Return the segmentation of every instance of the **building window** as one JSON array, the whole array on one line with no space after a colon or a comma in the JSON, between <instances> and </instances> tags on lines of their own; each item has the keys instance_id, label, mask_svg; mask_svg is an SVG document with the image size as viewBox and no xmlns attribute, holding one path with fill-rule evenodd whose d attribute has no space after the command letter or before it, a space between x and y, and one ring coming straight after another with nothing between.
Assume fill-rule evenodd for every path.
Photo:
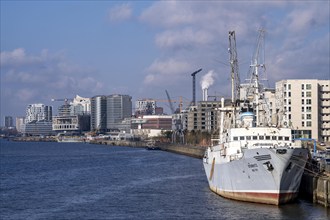
<instances>
[{"instance_id":1,"label":"building window","mask_svg":"<svg viewBox=\"0 0 330 220\"><path fill-rule=\"evenodd\" d=\"M306 117L306 119L311 119L311 114L307 114Z\"/></svg>"},{"instance_id":2,"label":"building window","mask_svg":"<svg viewBox=\"0 0 330 220\"><path fill-rule=\"evenodd\" d=\"M288 117L289 120L291 120L291 114L289 114ZM291 112L291 107L290 110Z\"/></svg>"},{"instance_id":3,"label":"building window","mask_svg":"<svg viewBox=\"0 0 330 220\"><path fill-rule=\"evenodd\" d=\"M288 104L291 105L291 99L288 99Z\"/></svg>"},{"instance_id":4,"label":"building window","mask_svg":"<svg viewBox=\"0 0 330 220\"><path fill-rule=\"evenodd\" d=\"M302 99L301 102L302 105L304 105L304 99Z\"/></svg>"},{"instance_id":5,"label":"building window","mask_svg":"<svg viewBox=\"0 0 330 220\"><path fill-rule=\"evenodd\" d=\"M312 102L311 99L307 99L306 102L306 104L311 105Z\"/></svg>"},{"instance_id":6,"label":"building window","mask_svg":"<svg viewBox=\"0 0 330 220\"><path fill-rule=\"evenodd\" d=\"M302 116L302 120L306 119L305 118L303 113Z\"/></svg>"},{"instance_id":7,"label":"building window","mask_svg":"<svg viewBox=\"0 0 330 220\"><path fill-rule=\"evenodd\" d=\"M306 93L306 97L311 97L311 91L307 91Z\"/></svg>"},{"instance_id":8,"label":"building window","mask_svg":"<svg viewBox=\"0 0 330 220\"><path fill-rule=\"evenodd\" d=\"M233 137L233 140L236 141L238 140L238 137Z\"/></svg>"},{"instance_id":9,"label":"building window","mask_svg":"<svg viewBox=\"0 0 330 220\"><path fill-rule=\"evenodd\" d=\"M311 90L311 84L306 84L306 90Z\"/></svg>"},{"instance_id":10,"label":"building window","mask_svg":"<svg viewBox=\"0 0 330 220\"><path fill-rule=\"evenodd\" d=\"M302 91L301 96L304 97L304 92L303 93Z\"/></svg>"},{"instance_id":11,"label":"building window","mask_svg":"<svg viewBox=\"0 0 330 220\"><path fill-rule=\"evenodd\" d=\"M288 97L291 97L291 92L288 92Z\"/></svg>"},{"instance_id":12,"label":"building window","mask_svg":"<svg viewBox=\"0 0 330 220\"><path fill-rule=\"evenodd\" d=\"M240 136L240 140L244 140L244 136Z\"/></svg>"},{"instance_id":13,"label":"building window","mask_svg":"<svg viewBox=\"0 0 330 220\"><path fill-rule=\"evenodd\" d=\"M302 112L304 112L304 107L302 107Z\"/></svg>"},{"instance_id":14,"label":"building window","mask_svg":"<svg viewBox=\"0 0 330 220\"><path fill-rule=\"evenodd\" d=\"M288 90L291 90L291 84L288 84Z\"/></svg>"},{"instance_id":15,"label":"building window","mask_svg":"<svg viewBox=\"0 0 330 220\"><path fill-rule=\"evenodd\" d=\"M306 124L307 127L311 127L312 126L312 122L311 121L307 121Z\"/></svg>"},{"instance_id":16,"label":"building window","mask_svg":"<svg viewBox=\"0 0 330 220\"><path fill-rule=\"evenodd\" d=\"M304 84L302 84L301 87L302 90L304 90Z\"/></svg>"},{"instance_id":17,"label":"building window","mask_svg":"<svg viewBox=\"0 0 330 220\"><path fill-rule=\"evenodd\" d=\"M306 107L306 112L311 112L311 107L309 106Z\"/></svg>"},{"instance_id":18,"label":"building window","mask_svg":"<svg viewBox=\"0 0 330 220\"><path fill-rule=\"evenodd\" d=\"M305 122L303 120L301 125L303 126L301 127L305 127Z\"/></svg>"}]
</instances>

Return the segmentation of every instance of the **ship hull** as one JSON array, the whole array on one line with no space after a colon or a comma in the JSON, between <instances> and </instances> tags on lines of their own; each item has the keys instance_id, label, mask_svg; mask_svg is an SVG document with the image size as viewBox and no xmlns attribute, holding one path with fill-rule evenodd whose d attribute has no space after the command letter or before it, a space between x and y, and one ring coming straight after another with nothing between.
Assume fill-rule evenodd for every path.
<instances>
[{"instance_id":1,"label":"ship hull","mask_svg":"<svg viewBox=\"0 0 330 220\"><path fill-rule=\"evenodd\" d=\"M243 201L278 205L290 202L297 198L301 179L307 158L307 149L298 148L288 149L284 153L275 149L260 148L258 149L250 149L245 151L241 159L235 160L228 162L224 161L225 157L220 156L219 152L210 152L203 160L204 167L209 184L211 190L221 196L232 199Z\"/></svg>"}]
</instances>

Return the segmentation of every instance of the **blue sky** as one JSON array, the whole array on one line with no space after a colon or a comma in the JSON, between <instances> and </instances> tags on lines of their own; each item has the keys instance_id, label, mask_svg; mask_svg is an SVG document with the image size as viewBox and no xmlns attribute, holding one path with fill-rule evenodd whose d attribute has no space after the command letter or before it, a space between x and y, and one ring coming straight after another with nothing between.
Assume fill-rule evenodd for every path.
<instances>
[{"instance_id":1,"label":"blue sky","mask_svg":"<svg viewBox=\"0 0 330 220\"><path fill-rule=\"evenodd\" d=\"M200 68L204 70L197 75L197 100L201 99L201 89L200 82L203 76L210 71L214 72L214 82L209 89L209 95L230 96L228 56L228 30L236 30L237 48L241 78L246 78L257 36L257 30L263 27L266 31L266 60L268 84L272 87L276 81L284 79L329 79L329 27L329 1L320 1L239 1L45 1L1 1L1 30L0 34L1 58L1 121L5 115L20 116L24 115L26 106L32 103L42 103L56 107L62 103L51 103L51 98L72 98L77 94L84 97L91 97L95 95L126 94L133 96L133 100L144 98L166 99L165 89L169 91L172 99L177 99L181 96L188 102L192 97L192 80L190 74Z\"/></svg>"}]
</instances>

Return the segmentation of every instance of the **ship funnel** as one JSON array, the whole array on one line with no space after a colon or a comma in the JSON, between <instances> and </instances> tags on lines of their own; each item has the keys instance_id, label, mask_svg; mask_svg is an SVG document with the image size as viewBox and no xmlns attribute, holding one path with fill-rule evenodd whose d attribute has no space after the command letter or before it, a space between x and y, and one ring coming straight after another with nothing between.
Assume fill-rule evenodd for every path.
<instances>
[{"instance_id":1,"label":"ship funnel","mask_svg":"<svg viewBox=\"0 0 330 220\"><path fill-rule=\"evenodd\" d=\"M247 127L245 128L251 127L255 127L255 115L251 112L245 112L240 115L240 119L242 124L242 127Z\"/></svg>"}]
</instances>

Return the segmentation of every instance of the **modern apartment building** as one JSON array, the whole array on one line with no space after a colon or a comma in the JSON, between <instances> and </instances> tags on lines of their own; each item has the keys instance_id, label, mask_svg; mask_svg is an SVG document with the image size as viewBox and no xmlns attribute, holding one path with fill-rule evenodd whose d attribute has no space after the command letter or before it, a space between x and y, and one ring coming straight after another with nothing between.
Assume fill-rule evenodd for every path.
<instances>
[{"instance_id":1,"label":"modern apartment building","mask_svg":"<svg viewBox=\"0 0 330 220\"><path fill-rule=\"evenodd\" d=\"M66 101L64 105L59 106L58 111L58 116L53 116L53 122L52 126L54 131L59 132L79 133L90 130L90 98L84 98L77 95L72 102L68 103Z\"/></svg>"},{"instance_id":2,"label":"modern apartment building","mask_svg":"<svg viewBox=\"0 0 330 220\"><path fill-rule=\"evenodd\" d=\"M120 130L121 127L122 129L122 121L126 118L131 118L132 114L132 97L128 95L124 95L114 94L115 95L110 95L106 97L106 117L107 115L106 122L106 127L108 131L116 130Z\"/></svg>"},{"instance_id":3,"label":"modern apartment building","mask_svg":"<svg viewBox=\"0 0 330 220\"><path fill-rule=\"evenodd\" d=\"M26 135L51 135L53 134L52 127L52 106L48 106L38 103L40 104L31 104L27 106L26 111L25 123L25 127L22 132Z\"/></svg>"},{"instance_id":4,"label":"modern apartment building","mask_svg":"<svg viewBox=\"0 0 330 220\"><path fill-rule=\"evenodd\" d=\"M71 115L83 115L90 114L91 112L91 100L90 98L86 98L76 95L76 96L70 104L71 108Z\"/></svg>"},{"instance_id":5,"label":"modern apartment building","mask_svg":"<svg viewBox=\"0 0 330 220\"><path fill-rule=\"evenodd\" d=\"M295 138L311 138L322 141L330 141L330 80L307 79L303 80L298 79L296 80L283 80L276 83L276 96L275 94L276 109L278 109L278 117L283 120L295 130Z\"/></svg>"},{"instance_id":6,"label":"modern apartment building","mask_svg":"<svg viewBox=\"0 0 330 220\"><path fill-rule=\"evenodd\" d=\"M47 106L43 104L31 104L27 106L26 110L26 114L25 123L29 123L35 121L39 121L43 120L48 121L52 121L52 106Z\"/></svg>"}]
</instances>

